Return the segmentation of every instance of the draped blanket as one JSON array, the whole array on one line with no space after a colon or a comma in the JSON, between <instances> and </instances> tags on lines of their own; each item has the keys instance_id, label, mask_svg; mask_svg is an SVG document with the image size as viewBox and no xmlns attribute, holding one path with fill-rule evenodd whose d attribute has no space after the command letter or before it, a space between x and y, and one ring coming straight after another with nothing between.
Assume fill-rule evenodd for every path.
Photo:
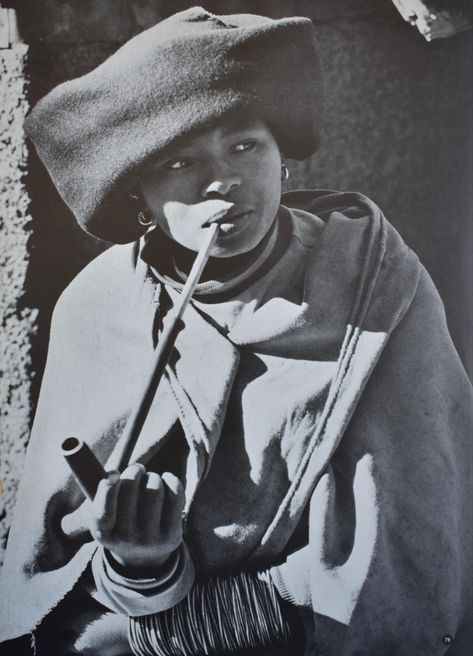
<instances>
[{"instance_id":1,"label":"draped blanket","mask_svg":"<svg viewBox=\"0 0 473 656\"><path fill-rule=\"evenodd\" d=\"M242 296L248 316L233 329L219 330L204 303L196 302L186 312L184 328L132 457L147 464L181 423L188 446L186 469L186 515L201 573L276 564L283 577L298 558L293 580L286 580L288 597L312 615L315 632L309 636L308 653L437 655L462 653L473 623L471 610L472 534L472 435L470 386L448 334L442 305L428 274L373 203L360 195L329 192L296 192L284 196L294 226L286 254ZM87 440L104 464L112 452L131 407L146 378L153 355L153 336L163 297L163 288L140 258L138 245L113 247L90 264L65 291L54 312L48 359L3 573L0 623L2 641L32 631L49 611L68 593L85 569L96 547L85 529L66 536L61 519L78 508L83 500L60 455L60 443L71 434ZM352 496L356 465L370 455L376 498L374 550L349 622L341 623L317 599L311 542L292 553L291 537L304 521L304 512L320 490L324 472L331 471L335 489L323 538L325 563L335 572L351 553L357 520ZM288 292L287 278L299 261L297 294ZM233 426L230 415L238 405L243 436ZM179 292L166 289L171 300Z\"/></svg>"}]
</instances>

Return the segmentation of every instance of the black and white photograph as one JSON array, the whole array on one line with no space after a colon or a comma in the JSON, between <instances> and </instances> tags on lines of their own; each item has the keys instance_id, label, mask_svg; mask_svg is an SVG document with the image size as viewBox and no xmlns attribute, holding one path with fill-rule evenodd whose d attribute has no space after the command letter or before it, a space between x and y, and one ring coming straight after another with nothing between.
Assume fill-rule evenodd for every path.
<instances>
[{"instance_id":1,"label":"black and white photograph","mask_svg":"<svg viewBox=\"0 0 473 656\"><path fill-rule=\"evenodd\" d=\"M471 656L473 648L473 3L469 0L163 0L0 0L0 639L1 656Z\"/></svg>"}]
</instances>

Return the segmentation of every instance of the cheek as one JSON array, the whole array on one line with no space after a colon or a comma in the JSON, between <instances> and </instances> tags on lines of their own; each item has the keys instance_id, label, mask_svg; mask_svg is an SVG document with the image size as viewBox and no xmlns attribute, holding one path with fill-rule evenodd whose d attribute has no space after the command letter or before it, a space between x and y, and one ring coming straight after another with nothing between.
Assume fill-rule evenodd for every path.
<instances>
[{"instance_id":1,"label":"cheek","mask_svg":"<svg viewBox=\"0 0 473 656\"><path fill-rule=\"evenodd\" d=\"M280 167L269 166L258 172L259 176L253 181L258 184L259 194L264 206L269 212L279 207L282 189L281 176L281 171Z\"/></svg>"},{"instance_id":2,"label":"cheek","mask_svg":"<svg viewBox=\"0 0 473 656\"><path fill-rule=\"evenodd\" d=\"M178 201L167 201L160 204L159 211L155 212L155 217L159 226L171 236L175 237L181 234L185 234L189 233L192 227L192 222L189 215L189 206Z\"/></svg>"},{"instance_id":3,"label":"cheek","mask_svg":"<svg viewBox=\"0 0 473 656\"><path fill-rule=\"evenodd\" d=\"M148 178L142 181L140 185L140 190L146 206L152 213L155 218L159 218L160 214L162 213L163 199L160 192L161 190L157 183Z\"/></svg>"},{"instance_id":4,"label":"cheek","mask_svg":"<svg viewBox=\"0 0 473 656\"><path fill-rule=\"evenodd\" d=\"M257 164L252 172L252 176L254 183L258 185L261 191L261 195L265 198L269 199L273 196L279 200L281 189L281 169L282 161L278 150L271 149Z\"/></svg>"},{"instance_id":5,"label":"cheek","mask_svg":"<svg viewBox=\"0 0 473 656\"><path fill-rule=\"evenodd\" d=\"M182 202L178 201L166 201L162 206L162 212L164 216L169 222L176 223L187 223L189 218L190 206Z\"/></svg>"},{"instance_id":6,"label":"cheek","mask_svg":"<svg viewBox=\"0 0 473 656\"><path fill-rule=\"evenodd\" d=\"M152 211L156 218L165 213L177 217L179 214L175 207L168 210L168 207L174 203L179 204L188 204L195 202L196 190L198 184L195 179L196 176L186 175L168 175L164 174L156 178L147 179L143 181L141 185L142 194L149 209Z\"/></svg>"}]
</instances>

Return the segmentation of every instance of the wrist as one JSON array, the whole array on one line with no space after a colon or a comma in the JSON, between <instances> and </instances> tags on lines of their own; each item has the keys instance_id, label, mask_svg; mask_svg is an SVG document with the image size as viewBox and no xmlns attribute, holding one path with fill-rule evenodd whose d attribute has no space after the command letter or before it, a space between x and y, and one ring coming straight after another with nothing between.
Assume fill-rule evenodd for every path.
<instances>
[{"instance_id":1,"label":"wrist","mask_svg":"<svg viewBox=\"0 0 473 656\"><path fill-rule=\"evenodd\" d=\"M159 579L174 568L179 557L180 545L171 552L159 557L131 561L122 557L111 551L104 549L104 554L113 570L120 575L130 579L147 579L152 578Z\"/></svg>"},{"instance_id":2,"label":"wrist","mask_svg":"<svg viewBox=\"0 0 473 656\"><path fill-rule=\"evenodd\" d=\"M106 553L104 547L100 547L93 556L92 563L92 570L96 588L94 596L98 601L113 611L131 616L137 616L148 615L161 612L179 603L189 592L193 584L195 576L193 562L186 545L183 541L175 552L176 556L169 559L169 569L162 574L154 571L135 570L123 569L124 575L116 570L122 567L112 559L110 552Z\"/></svg>"}]
</instances>

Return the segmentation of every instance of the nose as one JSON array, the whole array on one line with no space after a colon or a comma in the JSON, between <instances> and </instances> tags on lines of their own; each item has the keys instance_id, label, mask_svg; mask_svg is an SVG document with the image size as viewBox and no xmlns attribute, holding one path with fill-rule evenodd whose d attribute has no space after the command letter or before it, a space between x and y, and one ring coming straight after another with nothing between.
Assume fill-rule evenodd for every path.
<instances>
[{"instance_id":1,"label":"nose","mask_svg":"<svg viewBox=\"0 0 473 656\"><path fill-rule=\"evenodd\" d=\"M205 185L202 192L202 196L207 199L225 197L232 191L236 189L241 185L241 181L239 177L232 174L226 175L219 175Z\"/></svg>"}]
</instances>

